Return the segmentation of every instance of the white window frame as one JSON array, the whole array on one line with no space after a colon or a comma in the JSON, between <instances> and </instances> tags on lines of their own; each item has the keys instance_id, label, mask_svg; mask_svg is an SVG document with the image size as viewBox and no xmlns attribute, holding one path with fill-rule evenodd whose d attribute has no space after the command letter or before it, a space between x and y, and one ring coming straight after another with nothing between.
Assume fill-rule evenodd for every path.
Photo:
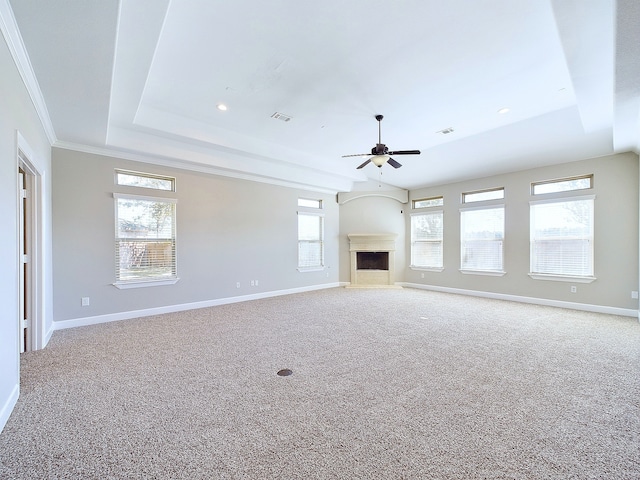
<instances>
[{"instance_id":1,"label":"white window frame","mask_svg":"<svg viewBox=\"0 0 640 480\"><path fill-rule=\"evenodd\" d=\"M504 254L505 250L504 246L505 240L506 209L504 203L490 203L485 205L479 206L460 208L460 267L459 271L464 274L498 276L502 276L507 273L504 269L505 261ZM463 224L463 214L467 212L485 210L493 210L496 209L502 209L503 213L502 238L500 239L501 245L501 269L479 269L465 268L464 260L465 254L465 242Z\"/></svg>"},{"instance_id":2,"label":"white window frame","mask_svg":"<svg viewBox=\"0 0 640 480\"><path fill-rule=\"evenodd\" d=\"M420 270L440 272L444 270L444 243L443 239L444 235L444 211L441 209L437 209L433 210L429 210L418 212L410 213L411 225L411 239L410 268L413 270ZM415 238L414 223L414 218L422 216L427 216L429 215L440 215L443 226L440 238L438 239L424 240L418 240ZM414 263L414 251L417 244L433 244L436 243L440 243L440 260L439 265L419 265Z\"/></svg>"},{"instance_id":3,"label":"white window frame","mask_svg":"<svg viewBox=\"0 0 640 480\"><path fill-rule=\"evenodd\" d=\"M431 208L436 207L444 207L444 200L443 196L436 196L434 197L429 197L414 199L412 201L412 208L415 209Z\"/></svg>"},{"instance_id":4,"label":"white window frame","mask_svg":"<svg viewBox=\"0 0 640 480\"><path fill-rule=\"evenodd\" d=\"M319 211L322 207L322 202L320 199L318 202L319 208L309 207L300 207L298 211L297 210L298 220L297 225L298 229L297 233L298 237L297 244L298 248L297 261L297 270L300 272L304 272L321 271L325 269L325 260L324 239L325 223L324 221L325 215L323 211ZM316 217L320 223L320 238L315 240L300 240L299 223L299 218L301 215L313 217ZM300 251L302 243L318 243L320 246L320 265L301 266L300 261Z\"/></svg>"},{"instance_id":5,"label":"white window frame","mask_svg":"<svg viewBox=\"0 0 640 480\"><path fill-rule=\"evenodd\" d=\"M176 209L177 199L152 196L147 196L130 194L114 193L114 208L115 242L114 247L116 256L115 275L116 279L113 285L120 289L125 289L156 286L176 284L179 280L177 273L177 246L176 223ZM174 208L173 213L171 229L172 233L171 237L163 240L167 240L172 241L172 263L171 268L173 273L169 276L142 278L137 278L126 280L118 278L119 267L118 269L120 243L124 237L120 237L118 233L119 230L118 199L125 199L149 201L156 202L173 204ZM137 239L141 243L145 243L147 240Z\"/></svg>"},{"instance_id":6,"label":"white window frame","mask_svg":"<svg viewBox=\"0 0 640 480\"><path fill-rule=\"evenodd\" d=\"M307 209L320 210L323 208L323 201L320 199L316 199L304 198L300 197L298 200L298 207L303 209Z\"/></svg>"},{"instance_id":7,"label":"white window frame","mask_svg":"<svg viewBox=\"0 0 640 480\"><path fill-rule=\"evenodd\" d=\"M581 190L589 190L593 188L594 176L593 174L589 174L583 175L558 179L541 181L531 183L531 195L537 197L542 195L546 196L554 194L564 194ZM588 180L588 186L581 186L571 185L572 182L580 181L581 180ZM543 191L545 187L551 187L555 185L560 187L554 190ZM541 191L537 192L538 187ZM562 185L566 186L563 189Z\"/></svg>"},{"instance_id":8,"label":"white window frame","mask_svg":"<svg viewBox=\"0 0 640 480\"><path fill-rule=\"evenodd\" d=\"M497 187L493 188L479 190L466 192L461 193L461 204L474 204L479 202L500 201L504 200L505 196L505 191L504 187Z\"/></svg>"},{"instance_id":9,"label":"white window frame","mask_svg":"<svg viewBox=\"0 0 640 480\"><path fill-rule=\"evenodd\" d=\"M583 201L587 200L592 202L590 225L590 232L587 237L590 247L590 256L591 274L587 275L578 275L538 272L534 272L534 224L534 215L530 213L530 271L528 275L532 278L538 280L544 280L559 281L579 283L590 283L597 279L595 275L594 236L595 212L595 195L572 195L569 191L551 194L547 194L553 196L543 199L530 201L530 212L535 205L564 203L574 201Z\"/></svg>"},{"instance_id":10,"label":"white window frame","mask_svg":"<svg viewBox=\"0 0 640 480\"><path fill-rule=\"evenodd\" d=\"M115 184L118 185L131 188L140 188L148 190L156 190L164 192L176 192L176 181L175 177L166 176L146 173L115 168ZM170 188L163 188L151 186L135 185L131 185L127 183L120 183L119 178L119 174L130 176L162 181L169 183Z\"/></svg>"}]
</instances>

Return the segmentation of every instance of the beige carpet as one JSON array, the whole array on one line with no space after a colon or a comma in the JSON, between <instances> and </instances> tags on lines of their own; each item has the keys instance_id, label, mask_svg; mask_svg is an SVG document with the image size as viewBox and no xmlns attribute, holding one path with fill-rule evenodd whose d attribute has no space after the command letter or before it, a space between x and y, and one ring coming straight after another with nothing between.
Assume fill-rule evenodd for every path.
<instances>
[{"instance_id":1,"label":"beige carpet","mask_svg":"<svg viewBox=\"0 0 640 480\"><path fill-rule=\"evenodd\" d=\"M55 332L47 349L22 355L21 397L0 438L0 479L96 478L231 479L640 479L640 325L635 319L416 290L350 290L340 288ZM275 374L284 367L294 371L289 377Z\"/></svg>"}]
</instances>

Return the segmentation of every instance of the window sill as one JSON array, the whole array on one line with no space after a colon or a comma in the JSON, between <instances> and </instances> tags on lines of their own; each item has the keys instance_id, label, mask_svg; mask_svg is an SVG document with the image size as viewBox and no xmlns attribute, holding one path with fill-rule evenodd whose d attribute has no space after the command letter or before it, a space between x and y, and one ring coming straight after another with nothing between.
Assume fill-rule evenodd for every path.
<instances>
[{"instance_id":1,"label":"window sill","mask_svg":"<svg viewBox=\"0 0 640 480\"><path fill-rule=\"evenodd\" d=\"M469 275L475 275L496 276L504 276L506 273L506 271L494 271L472 270L465 270L461 269L459 270L462 274Z\"/></svg>"},{"instance_id":2,"label":"window sill","mask_svg":"<svg viewBox=\"0 0 640 480\"><path fill-rule=\"evenodd\" d=\"M299 267L296 269L300 272L307 272L322 271L326 268L323 266L320 266L316 267Z\"/></svg>"},{"instance_id":3,"label":"window sill","mask_svg":"<svg viewBox=\"0 0 640 480\"><path fill-rule=\"evenodd\" d=\"M443 267L428 267L414 266L410 266L411 271L412 270L419 271L439 272L445 271Z\"/></svg>"},{"instance_id":4,"label":"window sill","mask_svg":"<svg viewBox=\"0 0 640 480\"><path fill-rule=\"evenodd\" d=\"M583 283L591 283L596 280L596 277L590 276L581 276L559 275L546 274L534 273L530 273L528 274L532 279L539 280L558 281L562 282Z\"/></svg>"},{"instance_id":5,"label":"window sill","mask_svg":"<svg viewBox=\"0 0 640 480\"><path fill-rule=\"evenodd\" d=\"M112 284L114 286L119 289L128 289L148 287L161 286L168 285L172 285L178 282L180 278L171 278L173 279L135 281L121 282L116 282Z\"/></svg>"}]
</instances>

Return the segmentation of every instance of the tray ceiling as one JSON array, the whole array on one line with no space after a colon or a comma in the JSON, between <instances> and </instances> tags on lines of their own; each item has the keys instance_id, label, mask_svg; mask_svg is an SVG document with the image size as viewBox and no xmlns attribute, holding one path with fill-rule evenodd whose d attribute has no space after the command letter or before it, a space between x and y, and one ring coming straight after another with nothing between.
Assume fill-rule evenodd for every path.
<instances>
[{"instance_id":1,"label":"tray ceiling","mask_svg":"<svg viewBox=\"0 0 640 480\"><path fill-rule=\"evenodd\" d=\"M638 149L640 101L640 7L633 1L488 0L483 2L418 0L397 2L363 0L310 2L240 0L235 2L203 0L156 0L152 2L101 0L13 0L9 1L55 133L54 145L121 155L150 162L329 191L349 191L359 182L374 181L407 189ZM363 158L341 158L341 154L368 153L378 140L376 114L383 114L382 140L391 150L421 149L422 155L397 157L404 167L396 170L387 165L356 170ZM289 122L273 117L276 113L290 117Z\"/></svg>"}]
</instances>

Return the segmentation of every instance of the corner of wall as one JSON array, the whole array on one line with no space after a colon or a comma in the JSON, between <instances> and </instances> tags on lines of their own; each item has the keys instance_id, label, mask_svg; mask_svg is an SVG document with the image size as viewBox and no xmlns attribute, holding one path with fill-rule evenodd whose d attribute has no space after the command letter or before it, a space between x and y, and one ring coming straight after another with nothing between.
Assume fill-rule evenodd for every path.
<instances>
[{"instance_id":1,"label":"corner of wall","mask_svg":"<svg viewBox=\"0 0 640 480\"><path fill-rule=\"evenodd\" d=\"M16 384L13 389L11 393L5 402L0 408L0 433L3 430L8 420L11 413L17 402L19 395L19 386L20 385Z\"/></svg>"}]
</instances>

